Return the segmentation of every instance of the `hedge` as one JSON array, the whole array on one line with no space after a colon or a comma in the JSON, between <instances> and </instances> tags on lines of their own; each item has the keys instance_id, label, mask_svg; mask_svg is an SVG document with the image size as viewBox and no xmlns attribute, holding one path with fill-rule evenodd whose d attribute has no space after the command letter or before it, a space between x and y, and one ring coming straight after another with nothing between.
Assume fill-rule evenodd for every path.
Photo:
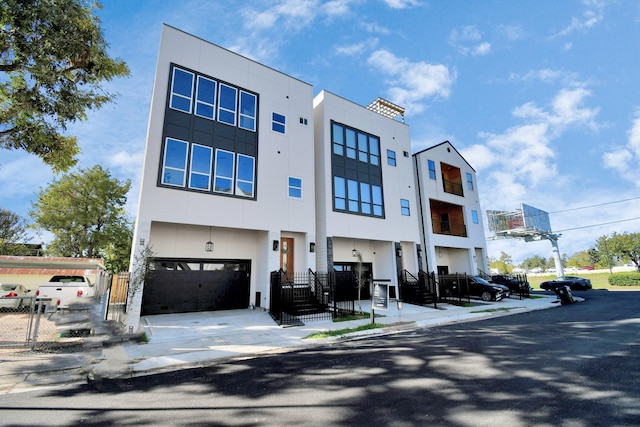
<instances>
[{"instance_id":1,"label":"hedge","mask_svg":"<svg viewBox=\"0 0 640 427\"><path fill-rule=\"evenodd\" d=\"M640 272L625 272L621 273L616 273L609 276L608 279L609 284L613 286L640 286Z\"/></svg>"}]
</instances>

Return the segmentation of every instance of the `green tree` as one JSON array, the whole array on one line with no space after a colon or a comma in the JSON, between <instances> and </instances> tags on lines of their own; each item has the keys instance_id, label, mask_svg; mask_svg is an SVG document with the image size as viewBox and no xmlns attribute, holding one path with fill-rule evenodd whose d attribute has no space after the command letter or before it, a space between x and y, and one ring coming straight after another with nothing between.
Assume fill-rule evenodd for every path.
<instances>
[{"instance_id":1,"label":"green tree","mask_svg":"<svg viewBox=\"0 0 640 427\"><path fill-rule=\"evenodd\" d=\"M21 243L26 243L27 235L27 224L24 218L11 211L0 208L0 255L26 255L29 253L29 249Z\"/></svg>"},{"instance_id":2,"label":"green tree","mask_svg":"<svg viewBox=\"0 0 640 427\"><path fill-rule=\"evenodd\" d=\"M130 180L122 181L111 177L108 171L97 165L90 169L64 175L40 192L31 212L35 225L52 233L55 238L46 246L46 252L51 255L73 257L103 257L108 271L115 272L126 269L129 261L132 233L132 226L125 214L123 206L126 202L126 194L130 188Z\"/></svg>"},{"instance_id":3,"label":"green tree","mask_svg":"<svg viewBox=\"0 0 640 427\"><path fill-rule=\"evenodd\" d=\"M513 264L512 257L503 251L502 250L499 259L491 258L489 263L490 269L498 271L503 274L510 274L513 270Z\"/></svg>"},{"instance_id":4,"label":"green tree","mask_svg":"<svg viewBox=\"0 0 640 427\"><path fill-rule=\"evenodd\" d=\"M601 236L596 243L596 250L604 257L608 256L612 266L621 262L623 263L629 261L633 262L640 271L640 233L629 233L625 232L620 234L614 232L611 236ZM606 266L606 258L604 263Z\"/></svg>"},{"instance_id":5,"label":"green tree","mask_svg":"<svg viewBox=\"0 0 640 427\"><path fill-rule=\"evenodd\" d=\"M533 256L535 257L530 257L525 259L521 265L521 267L527 270L530 270L534 268L539 268L546 269L547 264L545 259L538 255Z\"/></svg>"},{"instance_id":6,"label":"green tree","mask_svg":"<svg viewBox=\"0 0 640 427\"><path fill-rule=\"evenodd\" d=\"M101 8L99 3L87 0L1 0L0 8L0 148L12 150L21 149L38 156L56 172L69 170L76 162L76 156L79 150L75 137L62 135L69 123L86 119L86 111L98 108L113 99L115 95L105 92L100 84L130 73L123 60L110 58L107 53L108 46L103 37L99 19L93 15L93 10Z\"/></svg>"},{"instance_id":7,"label":"green tree","mask_svg":"<svg viewBox=\"0 0 640 427\"><path fill-rule=\"evenodd\" d=\"M580 267L592 264L589 252L588 250L582 250L584 251L579 251L571 255L567 263L567 266L571 266Z\"/></svg>"}]
</instances>

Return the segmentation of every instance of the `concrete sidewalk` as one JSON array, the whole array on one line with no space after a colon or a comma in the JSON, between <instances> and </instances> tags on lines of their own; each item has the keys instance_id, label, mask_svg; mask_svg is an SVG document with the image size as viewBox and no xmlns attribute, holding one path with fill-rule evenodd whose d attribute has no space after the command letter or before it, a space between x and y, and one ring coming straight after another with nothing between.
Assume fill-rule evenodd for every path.
<instances>
[{"instance_id":1,"label":"concrete sidewalk","mask_svg":"<svg viewBox=\"0 0 640 427\"><path fill-rule=\"evenodd\" d=\"M476 300L473 307L463 307L447 304L438 305L438 309L391 301L388 311L376 311L376 323L388 325L383 328L351 333L346 336L323 339L305 339L312 333L351 328L370 323L369 319L340 322L328 320L309 322L302 326L284 327L278 326L267 312L260 310L239 310L146 316L141 319L141 327L148 339L147 343L124 342L83 354L45 354L33 353L18 355L0 351L0 393L10 393L30 390L36 387L58 386L86 381L88 376L92 378L124 378L209 365L236 358L242 358L287 351L326 343L330 340L368 335L392 333L397 331L470 321L561 306L557 296L549 294L538 295L533 299L507 299L499 302L485 303ZM361 301L361 309L370 312L370 301Z\"/></svg>"}]
</instances>

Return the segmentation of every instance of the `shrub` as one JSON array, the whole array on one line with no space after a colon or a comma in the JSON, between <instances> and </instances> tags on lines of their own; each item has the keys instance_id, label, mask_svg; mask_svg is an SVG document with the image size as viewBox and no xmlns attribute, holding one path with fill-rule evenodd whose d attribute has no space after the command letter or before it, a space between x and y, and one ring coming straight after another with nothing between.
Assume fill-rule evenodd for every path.
<instances>
[{"instance_id":1,"label":"shrub","mask_svg":"<svg viewBox=\"0 0 640 427\"><path fill-rule=\"evenodd\" d=\"M613 286L640 286L640 272L625 272L621 273L616 273L609 276L608 279L609 284Z\"/></svg>"}]
</instances>

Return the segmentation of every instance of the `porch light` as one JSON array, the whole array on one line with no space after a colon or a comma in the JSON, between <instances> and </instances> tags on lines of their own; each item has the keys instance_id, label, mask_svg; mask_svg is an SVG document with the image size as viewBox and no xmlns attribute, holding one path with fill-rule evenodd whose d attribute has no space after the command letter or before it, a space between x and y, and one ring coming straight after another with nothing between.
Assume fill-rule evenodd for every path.
<instances>
[{"instance_id":1,"label":"porch light","mask_svg":"<svg viewBox=\"0 0 640 427\"><path fill-rule=\"evenodd\" d=\"M358 251L354 248L352 251L352 257L357 257L358 255Z\"/></svg>"},{"instance_id":2,"label":"porch light","mask_svg":"<svg viewBox=\"0 0 640 427\"><path fill-rule=\"evenodd\" d=\"M212 241L211 240L211 227L209 227L209 239L205 244L205 251L208 252L212 252L214 247L214 245Z\"/></svg>"},{"instance_id":3,"label":"porch light","mask_svg":"<svg viewBox=\"0 0 640 427\"><path fill-rule=\"evenodd\" d=\"M313 253L315 252L315 244L314 242L310 242L309 249L310 252Z\"/></svg>"},{"instance_id":4,"label":"porch light","mask_svg":"<svg viewBox=\"0 0 640 427\"><path fill-rule=\"evenodd\" d=\"M396 247L396 256L398 257L402 257L402 250L399 246L397 249Z\"/></svg>"}]
</instances>

